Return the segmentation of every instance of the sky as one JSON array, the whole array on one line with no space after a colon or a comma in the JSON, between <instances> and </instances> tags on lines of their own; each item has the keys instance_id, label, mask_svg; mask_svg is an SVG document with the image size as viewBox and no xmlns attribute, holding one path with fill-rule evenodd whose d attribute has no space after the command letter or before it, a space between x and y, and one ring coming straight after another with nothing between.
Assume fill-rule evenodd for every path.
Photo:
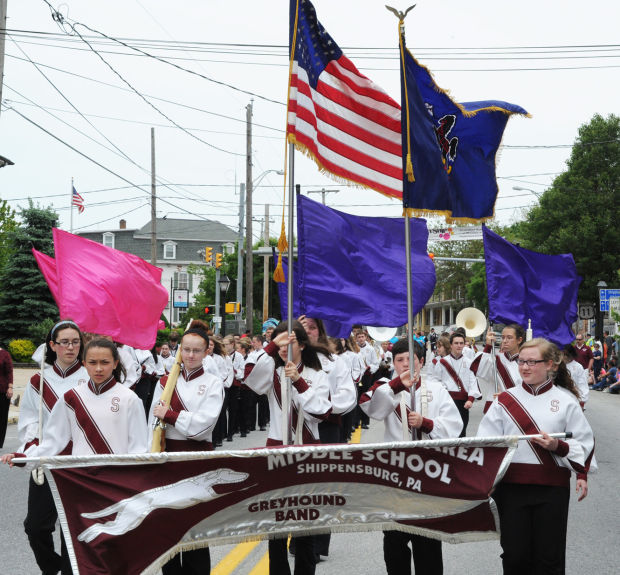
<instances>
[{"instance_id":1,"label":"sky","mask_svg":"<svg viewBox=\"0 0 620 575\"><path fill-rule=\"evenodd\" d=\"M16 163L0 170L0 196L16 209L27 204L27 198L58 210L61 228L70 229L69 195L72 181L85 202L85 212L73 214L73 231L114 230L124 218L129 228L140 228L150 220L151 127L155 128L158 217L220 220L234 229L238 228L239 184L246 179L246 108L253 98L253 141L254 215L263 219L265 204L269 204L271 237L279 234L284 193L283 178L274 171L284 169L284 136L288 65L288 2L284 0L178 0L69 0L51 3L63 16L64 24L55 23L45 0L8 0L6 51L0 120L0 154ZM438 84L459 101L500 99L523 106L533 118L512 117L506 128L497 170L499 190L495 219L503 225L523 218L528 208L564 169L579 128L596 114L620 114L620 40L617 26L620 21L620 4L614 0L492 2L484 0L420 0L406 19L407 45L419 61L431 69ZM383 0L314 0L319 20L357 67L398 101L400 96L397 47L397 19L385 9ZM339 191L326 194L327 205L352 214L397 217L403 212L399 202L369 190L342 185L319 173L313 161L295 154L295 179L304 193L323 189ZM162 62L102 37L102 33L167 61ZM50 133L101 165L95 164L52 137ZM258 239L262 222L254 222L253 235Z\"/></svg>"}]
</instances>

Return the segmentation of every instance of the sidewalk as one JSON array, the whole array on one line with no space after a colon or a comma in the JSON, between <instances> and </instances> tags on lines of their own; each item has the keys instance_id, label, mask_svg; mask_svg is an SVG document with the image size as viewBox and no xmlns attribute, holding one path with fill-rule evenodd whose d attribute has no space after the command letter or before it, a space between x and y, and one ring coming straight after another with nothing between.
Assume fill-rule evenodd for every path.
<instances>
[{"instance_id":1,"label":"sidewalk","mask_svg":"<svg viewBox=\"0 0 620 575\"><path fill-rule=\"evenodd\" d=\"M33 375L39 371L37 369L29 368L14 368L13 397L21 396L20 403L23 401L24 393L27 385ZM13 424L17 423L19 415L19 407L11 405L9 411L8 423Z\"/></svg>"}]
</instances>

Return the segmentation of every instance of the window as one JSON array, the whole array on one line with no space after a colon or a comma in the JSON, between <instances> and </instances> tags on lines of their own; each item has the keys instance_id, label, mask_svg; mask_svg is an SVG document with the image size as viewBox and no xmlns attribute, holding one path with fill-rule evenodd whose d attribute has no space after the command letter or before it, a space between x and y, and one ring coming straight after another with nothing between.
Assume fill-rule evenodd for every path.
<instances>
[{"instance_id":1,"label":"window","mask_svg":"<svg viewBox=\"0 0 620 575\"><path fill-rule=\"evenodd\" d=\"M164 253L163 254L164 259L175 259L176 257L176 243L168 241L163 244Z\"/></svg>"},{"instance_id":2,"label":"window","mask_svg":"<svg viewBox=\"0 0 620 575\"><path fill-rule=\"evenodd\" d=\"M188 273L186 272L178 272L177 281L177 288L180 289L189 289L189 284Z\"/></svg>"},{"instance_id":3,"label":"window","mask_svg":"<svg viewBox=\"0 0 620 575\"><path fill-rule=\"evenodd\" d=\"M236 247L234 243L227 243L222 246L223 253L226 254L231 254L235 253L235 247Z\"/></svg>"},{"instance_id":4,"label":"window","mask_svg":"<svg viewBox=\"0 0 620 575\"><path fill-rule=\"evenodd\" d=\"M114 234L110 232L105 232L107 233L103 233L103 245L108 246L106 247L114 248L115 246L115 238Z\"/></svg>"}]
</instances>

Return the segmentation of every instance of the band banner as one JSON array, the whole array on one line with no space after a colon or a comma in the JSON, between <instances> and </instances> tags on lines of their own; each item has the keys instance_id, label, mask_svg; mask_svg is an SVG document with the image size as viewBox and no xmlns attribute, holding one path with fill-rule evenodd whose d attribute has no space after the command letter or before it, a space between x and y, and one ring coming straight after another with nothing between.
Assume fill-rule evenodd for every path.
<instances>
[{"instance_id":1,"label":"band banner","mask_svg":"<svg viewBox=\"0 0 620 575\"><path fill-rule=\"evenodd\" d=\"M154 574L177 552L213 545L280 537L298 534L396 529L457 543L497 538L499 525L494 502L490 498L491 490L506 470L516 446L516 438L500 437L352 445L323 445L230 451L127 455L61 456L37 460L43 466L52 490L75 574L107 573Z\"/></svg>"}]
</instances>

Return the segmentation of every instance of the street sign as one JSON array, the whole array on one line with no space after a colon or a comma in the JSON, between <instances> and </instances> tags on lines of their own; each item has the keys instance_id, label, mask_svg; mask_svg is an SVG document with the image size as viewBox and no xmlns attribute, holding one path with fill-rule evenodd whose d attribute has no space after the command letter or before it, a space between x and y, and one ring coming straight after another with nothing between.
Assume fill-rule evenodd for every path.
<instances>
[{"instance_id":1,"label":"street sign","mask_svg":"<svg viewBox=\"0 0 620 575\"><path fill-rule=\"evenodd\" d=\"M214 316L213 318L213 322L217 324L221 324L222 322L222 316Z\"/></svg>"},{"instance_id":2,"label":"street sign","mask_svg":"<svg viewBox=\"0 0 620 575\"><path fill-rule=\"evenodd\" d=\"M583 303L579 305L579 319L587 320L595 318L596 306L591 303Z\"/></svg>"},{"instance_id":3,"label":"street sign","mask_svg":"<svg viewBox=\"0 0 620 575\"><path fill-rule=\"evenodd\" d=\"M600 311L610 311L610 300L620 298L620 289L600 289L599 291Z\"/></svg>"},{"instance_id":4,"label":"street sign","mask_svg":"<svg viewBox=\"0 0 620 575\"><path fill-rule=\"evenodd\" d=\"M189 290L185 289L173 289L173 308L188 308Z\"/></svg>"},{"instance_id":5,"label":"street sign","mask_svg":"<svg viewBox=\"0 0 620 575\"><path fill-rule=\"evenodd\" d=\"M617 313L620 313L620 298L616 297L613 297L609 299L609 308Z\"/></svg>"}]
</instances>

